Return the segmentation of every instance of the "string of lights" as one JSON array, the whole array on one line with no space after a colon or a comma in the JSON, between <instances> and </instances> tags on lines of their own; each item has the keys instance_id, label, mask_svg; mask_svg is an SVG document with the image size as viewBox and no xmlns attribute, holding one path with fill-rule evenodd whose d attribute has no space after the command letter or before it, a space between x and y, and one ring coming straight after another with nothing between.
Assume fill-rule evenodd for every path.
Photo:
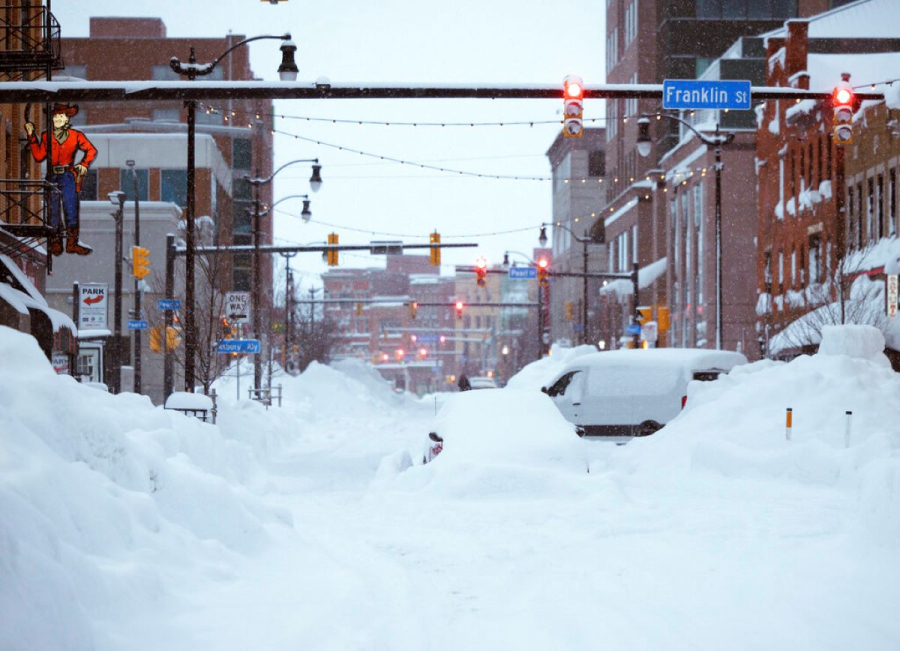
<instances>
[{"instance_id":1,"label":"string of lights","mask_svg":"<svg viewBox=\"0 0 900 651\"><path fill-rule=\"evenodd\" d=\"M335 229L372 235L413 239L428 239L429 234L413 233L402 233L371 230L345 226L311 218L308 223L314 223L331 228ZM450 235L442 235L443 240L458 239L484 238L524 232L537 229L540 225L524 227L500 231L474 233ZM299 215L279 209L275 209L275 212L286 216L299 218Z\"/></svg>"},{"instance_id":2,"label":"string of lights","mask_svg":"<svg viewBox=\"0 0 900 651\"><path fill-rule=\"evenodd\" d=\"M900 78L895 78L889 79L883 81L864 84L852 86L853 89L858 89L868 87L875 91L876 86L883 85L892 86L896 82L900 81Z\"/></svg>"},{"instance_id":3,"label":"string of lights","mask_svg":"<svg viewBox=\"0 0 900 651\"><path fill-rule=\"evenodd\" d=\"M548 125L559 125L563 123L563 119L542 120L487 122L455 122L449 121L439 122L419 121L415 122L399 121L380 121L293 115L272 112L271 119L291 120L337 124L348 124L362 126L406 127L437 127L441 128L454 127L464 127L468 128L483 127L496 127ZM198 102L198 108L203 110L208 114L222 115L224 121L233 121L246 122L252 129L252 121L261 122L265 119L263 114L235 109L221 109L211 105L202 104ZM583 122L602 122L612 119L607 117L596 117L592 118L584 118ZM268 113L265 117L270 117Z\"/></svg>"}]
</instances>

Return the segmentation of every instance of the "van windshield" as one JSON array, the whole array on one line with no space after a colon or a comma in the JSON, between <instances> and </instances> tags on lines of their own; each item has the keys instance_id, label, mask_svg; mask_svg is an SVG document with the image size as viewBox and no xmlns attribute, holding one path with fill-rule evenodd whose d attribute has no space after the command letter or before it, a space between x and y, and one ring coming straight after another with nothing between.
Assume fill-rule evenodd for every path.
<instances>
[{"instance_id":1,"label":"van windshield","mask_svg":"<svg viewBox=\"0 0 900 651\"><path fill-rule=\"evenodd\" d=\"M590 395L605 396L659 396L671 394L678 387L681 374L678 368L662 366L617 366L592 368L589 375L588 383Z\"/></svg>"}]
</instances>

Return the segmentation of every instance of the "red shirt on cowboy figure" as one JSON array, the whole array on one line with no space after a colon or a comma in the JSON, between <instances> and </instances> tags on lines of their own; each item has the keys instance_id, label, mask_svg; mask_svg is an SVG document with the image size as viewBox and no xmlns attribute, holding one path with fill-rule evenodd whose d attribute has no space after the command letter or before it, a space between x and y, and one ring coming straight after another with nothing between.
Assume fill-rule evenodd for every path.
<instances>
[{"instance_id":1,"label":"red shirt on cowboy figure","mask_svg":"<svg viewBox=\"0 0 900 651\"><path fill-rule=\"evenodd\" d=\"M45 161L50 150L51 181L58 188L66 223L66 252L87 256L93 249L79 241L79 194L84 176L97 154L96 149L83 133L69 127L70 118L78 113L77 105L56 104L52 110L53 136L52 142L47 131L42 134L40 141L36 138L34 123L26 122L24 127L27 134L33 158L39 162ZM61 223L60 200L53 199L50 206L52 234L50 238L50 252L55 255L61 255L63 248L58 232ZM79 150L83 155L77 164L75 159Z\"/></svg>"}]
</instances>

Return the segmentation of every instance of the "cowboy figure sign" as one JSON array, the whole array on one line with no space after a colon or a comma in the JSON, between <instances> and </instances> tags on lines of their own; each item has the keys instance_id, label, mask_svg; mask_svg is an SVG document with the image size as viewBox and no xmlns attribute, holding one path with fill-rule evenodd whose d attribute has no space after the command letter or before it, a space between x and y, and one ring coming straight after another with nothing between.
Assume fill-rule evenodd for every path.
<instances>
[{"instance_id":1,"label":"cowboy figure sign","mask_svg":"<svg viewBox=\"0 0 900 651\"><path fill-rule=\"evenodd\" d=\"M59 190L66 222L66 252L81 255L89 255L93 249L79 241L79 194L82 182L90 164L96 157L97 151L83 133L70 127L69 121L78 111L77 105L55 104L52 111L52 140L45 130L39 142L35 134L34 123L26 122L24 126L34 160L41 162L47 159L49 149L50 180ZM62 255L63 247L59 233L61 225L60 202L54 199L51 203L51 225L53 232L50 238L50 250L53 255ZM78 151L82 152L81 160L76 163L75 158Z\"/></svg>"}]
</instances>

